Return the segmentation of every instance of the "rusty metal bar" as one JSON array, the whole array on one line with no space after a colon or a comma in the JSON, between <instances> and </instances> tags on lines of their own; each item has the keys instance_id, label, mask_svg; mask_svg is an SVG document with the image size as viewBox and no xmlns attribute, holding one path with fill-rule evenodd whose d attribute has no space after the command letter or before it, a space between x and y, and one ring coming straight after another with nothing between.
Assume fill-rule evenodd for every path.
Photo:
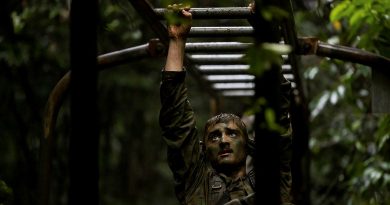
<instances>
[{"instance_id":1,"label":"rusty metal bar","mask_svg":"<svg viewBox=\"0 0 390 205\"><path fill-rule=\"evenodd\" d=\"M147 48L148 50L148 44L144 44L142 45L125 49L105 54L98 56L98 64L103 67L109 67L114 65L123 63L134 58L146 56L148 55Z\"/></svg>"},{"instance_id":2,"label":"rusty metal bar","mask_svg":"<svg viewBox=\"0 0 390 205\"><path fill-rule=\"evenodd\" d=\"M373 67L374 68L382 68L386 70L386 68L390 68L390 59L383 56L379 55L366 51L356 48L349 47L338 45L334 45L322 42L317 39L319 38L298 38L298 48L297 53L303 55L307 55L314 54L320 56L338 59L346 61L349 61Z\"/></svg>"},{"instance_id":3,"label":"rusty metal bar","mask_svg":"<svg viewBox=\"0 0 390 205\"><path fill-rule=\"evenodd\" d=\"M192 27L189 34L189 37L253 37L253 28L250 26L236 26L234 27Z\"/></svg>"},{"instance_id":4,"label":"rusty metal bar","mask_svg":"<svg viewBox=\"0 0 390 205\"><path fill-rule=\"evenodd\" d=\"M316 50L316 55L339 59L347 61L349 61L373 67L379 67L389 69L390 67L390 59L386 58L387 57L382 56L369 52L355 48L338 45L333 45L321 42L318 42L318 46Z\"/></svg>"},{"instance_id":5,"label":"rusty metal bar","mask_svg":"<svg viewBox=\"0 0 390 205\"><path fill-rule=\"evenodd\" d=\"M217 8L191 8L190 11L193 15L193 19L244 19L248 18L252 15L252 11L250 7L221 7ZM167 10L166 8L155 8L154 10L156 15L157 15L160 20L163 20Z\"/></svg>"},{"instance_id":6,"label":"rusty metal bar","mask_svg":"<svg viewBox=\"0 0 390 205\"><path fill-rule=\"evenodd\" d=\"M150 57L163 56L165 52L165 48L159 41L151 40L149 43L129 48L112 52L110 53L99 55L97 59L98 61L99 68L102 69L126 63L136 59L138 60L145 57Z\"/></svg>"}]
</instances>

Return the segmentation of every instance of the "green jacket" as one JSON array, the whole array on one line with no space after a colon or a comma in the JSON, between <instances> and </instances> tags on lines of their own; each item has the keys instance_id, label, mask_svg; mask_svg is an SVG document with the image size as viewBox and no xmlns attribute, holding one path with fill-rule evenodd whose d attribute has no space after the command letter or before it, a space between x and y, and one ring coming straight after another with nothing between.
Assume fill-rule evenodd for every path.
<instances>
[{"instance_id":1,"label":"green jacket","mask_svg":"<svg viewBox=\"0 0 390 205\"><path fill-rule=\"evenodd\" d=\"M248 204L254 204L254 172L249 170L247 176L234 181L222 174L216 173L211 167L201 149L194 118L194 113L187 97L187 89L185 85L185 80L186 72L176 72L162 71L162 81L160 89L161 106L160 115L160 125L162 129L162 136L168 147L167 153L168 163L174 177L175 183L175 192L181 204L198 205L204 205L241 204L240 201L244 201ZM285 186L285 190L289 191L291 182L289 177L287 181L282 181L281 185ZM283 189L282 192L282 201L288 202L283 199Z\"/></svg>"}]
</instances>

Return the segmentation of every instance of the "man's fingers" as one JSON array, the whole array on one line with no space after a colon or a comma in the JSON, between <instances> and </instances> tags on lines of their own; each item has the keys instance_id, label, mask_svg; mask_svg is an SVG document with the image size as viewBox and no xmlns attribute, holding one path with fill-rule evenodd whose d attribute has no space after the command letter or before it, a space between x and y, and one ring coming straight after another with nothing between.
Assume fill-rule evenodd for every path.
<instances>
[{"instance_id":1,"label":"man's fingers","mask_svg":"<svg viewBox=\"0 0 390 205\"><path fill-rule=\"evenodd\" d=\"M175 11L188 10L186 11L190 10L190 6L189 5L185 5L181 3L179 4L171 4L167 6L167 9L174 11Z\"/></svg>"},{"instance_id":2,"label":"man's fingers","mask_svg":"<svg viewBox=\"0 0 390 205\"><path fill-rule=\"evenodd\" d=\"M192 17L192 15L188 10L190 9L186 10L182 10L182 12L183 16L188 17Z\"/></svg>"}]
</instances>

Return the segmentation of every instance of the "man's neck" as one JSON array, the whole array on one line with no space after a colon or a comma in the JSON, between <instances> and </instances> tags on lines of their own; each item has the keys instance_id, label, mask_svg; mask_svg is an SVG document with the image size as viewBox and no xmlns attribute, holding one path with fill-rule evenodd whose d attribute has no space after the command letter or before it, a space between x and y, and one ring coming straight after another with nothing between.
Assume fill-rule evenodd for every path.
<instances>
[{"instance_id":1,"label":"man's neck","mask_svg":"<svg viewBox=\"0 0 390 205\"><path fill-rule=\"evenodd\" d=\"M226 167L226 168L220 170L216 170L219 172L225 175L233 180L235 180L241 177L247 176L246 175L246 167L244 166L239 166L239 167L235 169L231 167L229 168Z\"/></svg>"}]
</instances>

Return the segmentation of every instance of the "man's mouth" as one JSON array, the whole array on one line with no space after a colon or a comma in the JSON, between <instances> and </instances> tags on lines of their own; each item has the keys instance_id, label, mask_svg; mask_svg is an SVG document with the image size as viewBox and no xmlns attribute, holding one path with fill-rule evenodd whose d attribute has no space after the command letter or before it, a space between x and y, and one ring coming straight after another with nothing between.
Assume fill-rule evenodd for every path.
<instances>
[{"instance_id":1,"label":"man's mouth","mask_svg":"<svg viewBox=\"0 0 390 205\"><path fill-rule=\"evenodd\" d=\"M222 151L218 152L218 156L222 157L227 156L233 152L233 150L231 149L223 149L225 150L220 150Z\"/></svg>"}]
</instances>

